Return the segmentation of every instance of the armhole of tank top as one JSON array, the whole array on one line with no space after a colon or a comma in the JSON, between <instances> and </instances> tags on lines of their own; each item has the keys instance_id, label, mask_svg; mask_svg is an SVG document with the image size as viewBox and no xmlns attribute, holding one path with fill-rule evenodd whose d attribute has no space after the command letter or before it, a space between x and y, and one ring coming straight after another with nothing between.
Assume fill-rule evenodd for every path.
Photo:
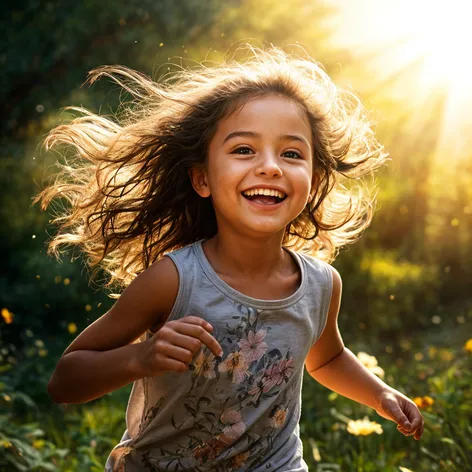
<instances>
[{"instance_id":1,"label":"armhole of tank top","mask_svg":"<svg viewBox=\"0 0 472 472\"><path fill-rule=\"evenodd\" d=\"M326 276L326 283L323 300L320 308L321 316L320 329L317 337L317 341L320 338L326 326L328 317L329 310L331 303L333 287L333 276L332 271L329 264L324 261L319 260L324 269Z\"/></svg>"},{"instance_id":2,"label":"armhole of tank top","mask_svg":"<svg viewBox=\"0 0 472 472\"><path fill-rule=\"evenodd\" d=\"M177 270L178 274L178 292L172 309L166 321L167 322L178 318L184 314L188 304L189 300L189 292L191 284L187 279L192 274L186 273L184 266L182 267L179 259L174 253L170 253L165 255L165 256L170 258L174 264Z\"/></svg>"}]
</instances>

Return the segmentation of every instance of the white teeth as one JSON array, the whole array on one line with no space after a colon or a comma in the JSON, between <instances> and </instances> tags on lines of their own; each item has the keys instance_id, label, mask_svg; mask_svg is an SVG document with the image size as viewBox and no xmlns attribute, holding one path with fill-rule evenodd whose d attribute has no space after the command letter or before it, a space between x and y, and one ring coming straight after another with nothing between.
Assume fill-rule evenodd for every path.
<instances>
[{"instance_id":1,"label":"white teeth","mask_svg":"<svg viewBox=\"0 0 472 472\"><path fill-rule=\"evenodd\" d=\"M243 194L247 196L260 195L274 196L282 199L286 196L284 193L277 190L272 189L268 189L256 188L257 189L253 189L243 192Z\"/></svg>"}]
</instances>

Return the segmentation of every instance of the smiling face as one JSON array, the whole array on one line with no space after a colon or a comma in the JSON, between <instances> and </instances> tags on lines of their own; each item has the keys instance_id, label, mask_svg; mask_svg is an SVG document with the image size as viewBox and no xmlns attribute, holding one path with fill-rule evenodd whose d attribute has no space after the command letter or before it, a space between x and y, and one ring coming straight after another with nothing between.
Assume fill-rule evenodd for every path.
<instances>
[{"instance_id":1,"label":"smiling face","mask_svg":"<svg viewBox=\"0 0 472 472\"><path fill-rule=\"evenodd\" d=\"M191 175L193 187L201 197L211 197L217 220L218 232L226 229L253 236L283 234L285 227L303 211L309 198L312 183L313 147L309 122L300 105L286 97L272 95L251 99L240 109L219 122L214 136L210 143L207 157L204 167L200 169L192 169ZM275 195L258 196L254 193Z\"/></svg>"}]
</instances>

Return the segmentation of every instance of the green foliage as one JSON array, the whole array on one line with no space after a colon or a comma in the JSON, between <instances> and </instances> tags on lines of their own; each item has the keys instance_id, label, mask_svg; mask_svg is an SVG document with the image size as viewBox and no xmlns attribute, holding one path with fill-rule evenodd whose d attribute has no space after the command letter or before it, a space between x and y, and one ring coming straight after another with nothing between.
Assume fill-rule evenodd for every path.
<instances>
[{"instance_id":1,"label":"green foliage","mask_svg":"<svg viewBox=\"0 0 472 472\"><path fill-rule=\"evenodd\" d=\"M379 364L384 368L387 382L416 401L427 395L434 403L427 407L420 407L425 420L425 431L420 441L398 434L395 424L377 415L370 409L329 391L306 375L304 387L301 431L305 449L305 458L311 470L318 471L345 470L361 472L373 471L397 472L401 466L414 471L464 471L472 468L472 391L470 387L472 380L472 353L465 351L462 345L448 347L428 346L426 335L415 350L417 354L411 355L413 350L411 345L403 342L404 352L394 363L391 354L379 355ZM352 436L345 430L349 419L359 419L365 416L382 425L383 431L382 435ZM422 351L428 352L423 356Z\"/></svg>"}]
</instances>

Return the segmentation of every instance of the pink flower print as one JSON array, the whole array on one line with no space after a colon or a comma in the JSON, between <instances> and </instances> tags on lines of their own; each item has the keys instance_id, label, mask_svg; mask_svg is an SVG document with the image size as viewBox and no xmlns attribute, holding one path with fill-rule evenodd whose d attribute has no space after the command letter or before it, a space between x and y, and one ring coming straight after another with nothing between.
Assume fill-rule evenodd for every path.
<instances>
[{"instance_id":1,"label":"pink flower print","mask_svg":"<svg viewBox=\"0 0 472 472\"><path fill-rule=\"evenodd\" d=\"M274 364L266 370L263 380L263 392L266 393L270 391L274 387L281 384L283 380L283 377L279 369L278 363Z\"/></svg>"},{"instance_id":2,"label":"pink flower print","mask_svg":"<svg viewBox=\"0 0 472 472\"><path fill-rule=\"evenodd\" d=\"M247 363L249 364L254 361L260 359L265 353L267 349L267 344L263 341L267 333L265 330L260 330L255 334L251 329L248 334L247 339L243 339L238 343L242 353L246 359Z\"/></svg>"},{"instance_id":3,"label":"pink flower print","mask_svg":"<svg viewBox=\"0 0 472 472\"><path fill-rule=\"evenodd\" d=\"M264 387L263 388L263 392L266 393L276 386L281 384L284 380L287 382L293 373L294 368L293 365L293 357L287 360L283 359L273 365L265 372L263 380Z\"/></svg>"},{"instance_id":4,"label":"pink flower print","mask_svg":"<svg viewBox=\"0 0 472 472\"><path fill-rule=\"evenodd\" d=\"M220 421L225 425L226 425L223 429L223 435L230 438L234 441L238 439L245 432L246 426L242 420L241 414L238 411L229 409L224 411L220 417Z\"/></svg>"},{"instance_id":5,"label":"pink flower print","mask_svg":"<svg viewBox=\"0 0 472 472\"><path fill-rule=\"evenodd\" d=\"M215 378L216 374L214 370L215 366L215 357L211 351L206 356L205 354L203 348L197 357L194 362L195 370L193 371L193 375L196 376L202 375L209 379Z\"/></svg>"},{"instance_id":6,"label":"pink flower print","mask_svg":"<svg viewBox=\"0 0 472 472\"><path fill-rule=\"evenodd\" d=\"M255 386L251 389L247 393L252 396L252 402L257 403L263 391L263 385L262 380L264 373L265 372L260 373L257 378L255 378L254 384Z\"/></svg>"},{"instance_id":7,"label":"pink flower print","mask_svg":"<svg viewBox=\"0 0 472 472\"><path fill-rule=\"evenodd\" d=\"M244 382L245 376L251 374L247 369L247 365L246 360L240 351L238 351L233 353L229 354L225 361L221 362L218 367L220 372L229 372L232 376L232 382L238 384Z\"/></svg>"},{"instance_id":8,"label":"pink flower print","mask_svg":"<svg viewBox=\"0 0 472 472\"><path fill-rule=\"evenodd\" d=\"M289 378L292 376L294 369L293 362L293 358L288 359L288 360L284 359L280 360L278 368L280 373L285 381L288 382Z\"/></svg>"}]
</instances>

